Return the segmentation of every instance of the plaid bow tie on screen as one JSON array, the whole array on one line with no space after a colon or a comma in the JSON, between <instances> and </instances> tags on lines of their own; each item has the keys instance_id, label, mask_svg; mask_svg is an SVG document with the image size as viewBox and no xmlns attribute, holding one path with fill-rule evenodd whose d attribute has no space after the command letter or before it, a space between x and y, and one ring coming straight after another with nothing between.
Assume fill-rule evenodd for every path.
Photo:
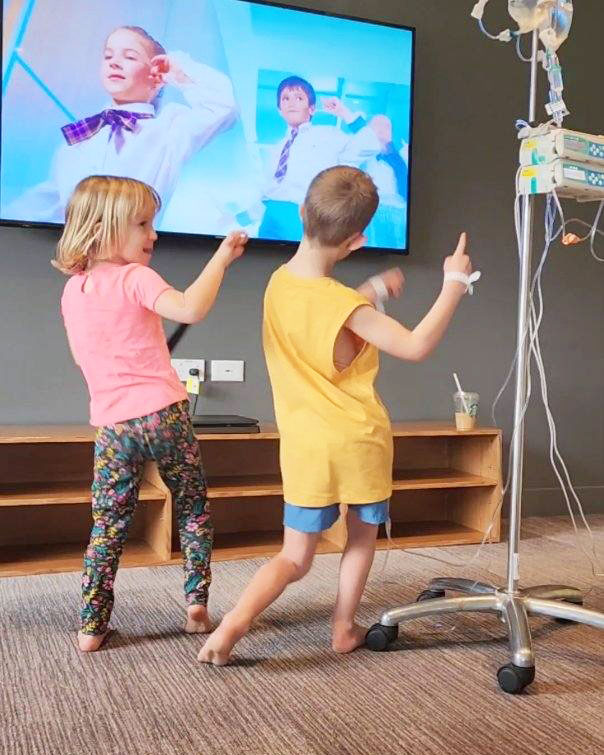
<instances>
[{"instance_id":1,"label":"plaid bow tie on screen","mask_svg":"<svg viewBox=\"0 0 604 755\"><path fill-rule=\"evenodd\" d=\"M67 125L61 129L66 140L69 145L75 145L90 138L100 131L104 126L110 126L111 130L109 137L114 136L116 149L119 153L124 143L123 130L135 132L138 119L154 118L154 114L133 112L124 110L107 109L102 112Z\"/></svg>"},{"instance_id":2,"label":"plaid bow tie on screen","mask_svg":"<svg viewBox=\"0 0 604 755\"><path fill-rule=\"evenodd\" d=\"M274 175L278 182L281 182L287 173L287 166L290 149L299 131L299 127L293 127L289 138L282 149L277 169Z\"/></svg>"}]
</instances>

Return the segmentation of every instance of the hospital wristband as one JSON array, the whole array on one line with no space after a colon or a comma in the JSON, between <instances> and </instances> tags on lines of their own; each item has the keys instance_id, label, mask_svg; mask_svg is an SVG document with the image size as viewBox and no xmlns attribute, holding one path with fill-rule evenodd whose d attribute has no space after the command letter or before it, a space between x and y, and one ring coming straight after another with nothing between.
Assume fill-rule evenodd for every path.
<instances>
[{"instance_id":1,"label":"hospital wristband","mask_svg":"<svg viewBox=\"0 0 604 755\"><path fill-rule=\"evenodd\" d=\"M478 281L481 276L481 271L476 271L469 276L461 272L453 271L447 271L444 276L444 282L455 281L462 283L466 286L466 292L472 295L473 293L473 284Z\"/></svg>"},{"instance_id":2,"label":"hospital wristband","mask_svg":"<svg viewBox=\"0 0 604 755\"><path fill-rule=\"evenodd\" d=\"M384 312L384 306L383 302L389 299L390 296L387 288L381 276L372 276L368 281L375 291L377 298L375 306L378 311Z\"/></svg>"}]
</instances>

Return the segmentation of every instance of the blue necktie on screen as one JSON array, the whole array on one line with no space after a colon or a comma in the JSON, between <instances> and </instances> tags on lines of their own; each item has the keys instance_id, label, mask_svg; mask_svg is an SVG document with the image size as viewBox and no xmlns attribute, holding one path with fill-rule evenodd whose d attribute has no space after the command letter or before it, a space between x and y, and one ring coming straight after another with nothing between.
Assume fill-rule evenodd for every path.
<instances>
[{"instance_id":1,"label":"blue necktie on screen","mask_svg":"<svg viewBox=\"0 0 604 755\"><path fill-rule=\"evenodd\" d=\"M277 169L274 175L278 182L281 182L287 173L287 165L289 157L289 153L292 145L299 132L299 127L292 127L291 134L284 146L281 153Z\"/></svg>"}]
</instances>

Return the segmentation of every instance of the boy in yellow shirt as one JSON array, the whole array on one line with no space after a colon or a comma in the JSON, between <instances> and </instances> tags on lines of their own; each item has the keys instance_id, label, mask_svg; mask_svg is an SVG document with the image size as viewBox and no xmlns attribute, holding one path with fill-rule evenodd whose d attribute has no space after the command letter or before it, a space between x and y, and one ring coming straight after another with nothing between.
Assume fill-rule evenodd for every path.
<instances>
[{"instance_id":1,"label":"boy in yellow shirt","mask_svg":"<svg viewBox=\"0 0 604 755\"><path fill-rule=\"evenodd\" d=\"M228 663L233 646L249 629L252 621L281 594L287 585L303 577L310 569L320 535L338 519L340 503L347 504L347 544L341 560L338 590L332 625L332 648L337 652L348 653L365 642L366 629L356 624L355 617L374 556L378 526L387 521L392 484L392 436L389 416L374 388L380 349L398 358L416 362L425 359L439 343L457 307L468 288L471 263L465 252L466 237L462 234L457 249L444 263L445 279L441 292L425 318L412 331L375 307L382 291L397 297L404 281L400 270L391 270L353 290L330 277L334 265L365 244L363 233L378 206L378 193L370 177L356 168L340 166L323 171L311 183L302 210L304 237L294 257L274 273L265 293L263 337L280 438L280 459L285 501L283 546L281 552L260 568L232 611L227 614L199 652L198 660L219 665Z\"/></svg>"}]
</instances>

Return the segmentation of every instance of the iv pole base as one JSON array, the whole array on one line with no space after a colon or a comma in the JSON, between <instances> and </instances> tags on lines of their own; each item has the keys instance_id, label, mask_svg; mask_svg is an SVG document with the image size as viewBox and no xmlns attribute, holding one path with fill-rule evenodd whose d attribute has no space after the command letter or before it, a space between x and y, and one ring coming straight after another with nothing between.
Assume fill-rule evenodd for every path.
<instances>
[{"instance_id":1,"label":"iv pole base","mask_svg":"<svg viewBox=\"0 0 604 755\"><path fill-rule=\"evenodd\" d=\"M416 603L387 611L367 633L366 646L373 650L384 650L397 638L399 624L416 618L447 613L472 612L497 614L507 627L512 661L499 669L497 676L501 690L511 694L519 694L535 679L535 662L528 616L535 615L584 624L604 629L604 614L582 607L583 595L578 589L560 585L545 585L522 589L513 594L470 579L438 578L431 581L428 588L419 595ZM463 593L461 597L445 598L446 591Z\"/></svg>"}]
</instances>

